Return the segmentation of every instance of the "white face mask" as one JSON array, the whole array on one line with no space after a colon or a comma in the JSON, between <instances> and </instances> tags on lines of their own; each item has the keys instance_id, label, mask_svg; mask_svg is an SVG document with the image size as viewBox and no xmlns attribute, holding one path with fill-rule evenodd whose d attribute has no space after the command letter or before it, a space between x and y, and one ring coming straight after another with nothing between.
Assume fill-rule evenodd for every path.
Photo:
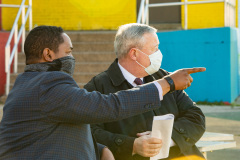
<instances>
[{"instance_id":1,"label":"white face mask","mask_svg":"<svg viewBox=\"0 0 240 160\"><path fill-rule=\"evenodd\" d=\"M163 56L160 50L157 51L150 55L148 55L140 50L138 50L149 57L150 61L150 65L147 67L145 67L138 62L136 61L139 65L143 67L148 74L151 75L158 71L160 68Z\"/></svg>"}]
</instances>

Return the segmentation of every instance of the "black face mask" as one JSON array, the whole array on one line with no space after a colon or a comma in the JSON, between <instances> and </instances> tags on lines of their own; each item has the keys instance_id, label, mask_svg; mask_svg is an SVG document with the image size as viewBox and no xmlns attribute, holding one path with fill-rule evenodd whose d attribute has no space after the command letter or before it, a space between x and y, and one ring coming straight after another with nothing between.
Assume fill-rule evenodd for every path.
<instances>
[{"instance_id":1,"label":"black face mask","mask_svg":"<svg viewBox=\"0 0 240 160\"><path fill-rule=\"evenodd\" d=\"M69 74L69 75L73 76L74 71L75 67L75 59L71 56L65 56L67 57L58 58L60 59L55 59L55 60L51 62L47 62L47 64L49 67L47 71L62 71Z\"/></svg>"},{"instance_id":2,"label":"black face mask","mask_svg":"<svg viewBox=\"0 0 240 160\"><path fill-rule=\"evenodd\" d=\"M36 71L42 72L43 71L62 71L70 75L71 76L73 76L73 74L75 66L75 59L71 56L67 56L65 57L61 57L63 58L56 59L51 62L47 62L32 64L27 65L25 68L25 72Z\"/></svg>"}]
</instances>

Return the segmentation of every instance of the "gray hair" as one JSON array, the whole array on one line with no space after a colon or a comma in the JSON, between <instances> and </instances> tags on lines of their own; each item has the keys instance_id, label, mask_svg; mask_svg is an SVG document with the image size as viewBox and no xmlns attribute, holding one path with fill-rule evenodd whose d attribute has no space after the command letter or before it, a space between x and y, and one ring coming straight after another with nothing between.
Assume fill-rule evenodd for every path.
<instances>
[{"instance_id":1,"label":"gray hair","mask_svg":"<svg viewBox=\"0 0 240 160\"><path fill-rule=\"evenodd\" d=\"M158 30L150 26L143 24L133 23L129 23L131 24L127 24L120 26L116 34L114 44L114 48L117 58L121 58L127 54L130 50L132 48L137 47L140 49L143 47L144 41L143 35L146 33L156 33L157 31Z\"/></svg>"}]
</instances>

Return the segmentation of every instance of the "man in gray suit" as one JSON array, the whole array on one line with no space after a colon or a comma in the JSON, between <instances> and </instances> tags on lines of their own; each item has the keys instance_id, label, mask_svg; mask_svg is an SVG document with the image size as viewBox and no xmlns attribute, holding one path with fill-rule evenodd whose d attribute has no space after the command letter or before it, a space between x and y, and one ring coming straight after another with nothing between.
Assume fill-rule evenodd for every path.
<instances>
[{"instance_id":1,"label":"man in gray suit","mask_svg":"<svg viewBox=\"0 0 240 160\"><path fill-rule=\"evenodd\" d=\"M71 76L75 66L75 61L72 55L72 51L73 47L70 39L61 27L47 26L40 26L33 29L28 35L25 42L24 49L26 57L26 64L25 71L17 77L16 81L6 101L3 111L3 117L0 126L0 159L59 159L77 159L92 160L99 159L91 133L89 124L98 123L102 123L119 120L125 118L158 108L161 104L160 97L166 94L170 90L170 86L164 78L131 90L118 92L113 94L103 95L98 92L88 92L84 89L80 89ZM186 88L191 85L192 79L189 74L206 70L203 68L195 68L193 69L185 69L179 70L169 76L173 81L175 85L175 91ZM162 145L153 145L152 155L156 155L159 151ZM161 139L154 139L156 143L161 144Z\"/></svg>"}]
</instances>

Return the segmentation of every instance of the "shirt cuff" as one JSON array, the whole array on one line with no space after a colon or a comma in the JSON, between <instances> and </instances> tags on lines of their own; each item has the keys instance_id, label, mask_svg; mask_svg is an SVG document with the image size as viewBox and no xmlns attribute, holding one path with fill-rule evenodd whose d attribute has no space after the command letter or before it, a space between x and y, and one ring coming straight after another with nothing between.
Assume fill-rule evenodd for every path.
<instances>
[{"instance_id":1,"label":"shirt cuff","mask_svg":"<svg viewBox=\"0 0 240 160\"><path fill-rule=\"evenodd\" d=\"M158 90L159 94L160 101L163 100L163 91L161 85L156 81L154 81L154 83Z\"/></svg>"}]
</instances>

